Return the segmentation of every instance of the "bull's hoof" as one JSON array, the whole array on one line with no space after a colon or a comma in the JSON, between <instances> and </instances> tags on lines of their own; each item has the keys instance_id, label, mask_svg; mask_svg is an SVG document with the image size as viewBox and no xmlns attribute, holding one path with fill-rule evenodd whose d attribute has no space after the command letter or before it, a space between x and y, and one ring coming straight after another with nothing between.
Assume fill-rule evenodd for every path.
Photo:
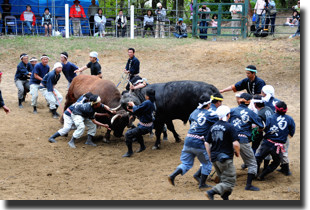
<instances>
[{"instance_id":1,"label":"bull's hoof","mask_svg":"<svg viewBox=\"0 0 310 210\"><path fill-rule=\"evenodd\" d=\"M158 145L154 145L152 148L152 150L156 150L160 149L160 146Z\"/></svg>"}]
</instances>

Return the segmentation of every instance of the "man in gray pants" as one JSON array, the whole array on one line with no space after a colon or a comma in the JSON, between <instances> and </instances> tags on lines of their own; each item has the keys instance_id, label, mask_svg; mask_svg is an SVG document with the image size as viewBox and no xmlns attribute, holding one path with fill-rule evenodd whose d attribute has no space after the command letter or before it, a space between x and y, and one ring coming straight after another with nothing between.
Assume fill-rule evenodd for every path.
<instances>
[{"instance_id":1,"label":"man in gray pants","mask_svg":"<svg viewBox=\"0 0 310 210\"><path fill-rule=\"evenodd\" d=\"M28 55L24 53L23 52L20 56L20 58L21 62L17 65L17 69L15 74L15 78L14 78L16 86L18 90L18 100L19 108L23 108L22 103L24 100L25 102L25 97L27 93L30 89L29 84L29 78L31 74L31 69L32 71L31 65L28 61Z\"/></svg>"},{"instance_id":2,"label":"man in gray pants","mask_svg":"<svg viewBox=\"0 0 310 210\"><path fill-rule=\"evenodd\" d=\"M230 200L228 198L232 191L236 181L236 173L235 168L233 164L233 159L234 153L238 158L240 155L240 145L238 141L238 135L234 126L227 122L230 116L230 108L226 106L222 105L215 111L219 118L219 121L214 124L211 128L205 141L205 146L208 154L218 175L220 178L220 182L210 190L206 192L207 199L214 200L214 194L220 194L223 200ZM212 145L211 150L210 149L210 144Z\"/></svg>"}]
</instances>

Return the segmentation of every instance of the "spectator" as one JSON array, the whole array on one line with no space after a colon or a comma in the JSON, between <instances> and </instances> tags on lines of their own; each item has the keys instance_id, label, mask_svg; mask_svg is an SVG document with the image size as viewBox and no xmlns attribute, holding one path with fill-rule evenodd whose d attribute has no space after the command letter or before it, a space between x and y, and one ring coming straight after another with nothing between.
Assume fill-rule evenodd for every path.
<instances>
[{"instance_id":1,"label":"spectator","mask_svg":"<svg viewBox=\"0 0 310 210\"><path fill-rule=\"evenodd\" d=\"M190 19L191 21L193 18L193 0L191 0L190 7L190 12L191 10L190 16L191 14Z\"/></svg>"},{"instance_id":2,"label":"spectator","mask_svg":"<svg viewBox=\"0 0 310 210\"><path fill-rule=\"evenodd\" d=\"M271 29L270 33L271 35L274 34L275 27L276 13L277 13L276 9L276 5L274 1L275 0L268 0L267 7L266 5L267 10L267 14L266 21L265 29L268 29L269 23L271 24Z\"/></svg>"},{"instance_id":3,"label":"spectator","mask_svg":"<svg viewBox=\"0 0 310 210\"><path fill-rule=\"evenodd\" d=\"M116 18L115 22L117 25L117 37L119 37L119 34L121 31L122 37L125 37L126 30L127 20L127 19L124 15L123 17L123 12L124 11L120 10L118 16Z\"/></svg>"},{"instance_id":4,"label":"spectator","mask_svg":"<svg viewBox=\"0 0 310 210\"><path fill-rule=\"evenodd\" d=\"M99 27L99 31L100 37L103 37L105 34L105 30L106 18L103 14L103 10L100 8L99 7L98 11L97 15L96 13L94 18L95 22L95 25L98 29Z\"/></svg>"},{"instance_id":5,"label":"spectator","mask_svg":"<svg viewBox=\"0 0 310 210\"><path fill-rule=\"evenodd\" d=\"M291 18L287 18L287 20L285 24L283 25L293 26L297 26L299 22L300 16L300 14L295 10L294 10Z\"/></svg>"},{"instance_id":6,"label":"spectator","mask_svg":"<svg viewBox=\"0 0 310 210\"><path fill-rule=\"evenodd\" d=\"M296 10L299 14L300 12L300 0L298 0L297 5L293 6L292 9Z\"/></svg>"},{"instance_id":7,"label":"spectator","mask_svg":"<svg viewBox=\"0 0 310 210\"><path fill-rule=\"evenodd\" d=\"M254 8L254 13L258 14L257 15L256 24L256 29L260 28L259 27L260 21L261 19L261 27L264 28L265 22L265 18L266 12L265 8L266 4L265 0L257 0L257 1Z\"/></svg>"},{"instance_id":8,"label":"spectator","mask_svg":"<svg viewBox=\"0 0 310 210\"><path fill-rule=\"evenodd\" d=\"M165 38L165 29L164 29L166 17L166 12L165 8L163 8L161 3L159 1L157 4L157 10L156 8L155 13L157 16L156 27L155 38L160 38L158 37Z\"/></svg>"},{"instance_id":9,"label":"spectator","mask_svg":"<svg viewBox=\"0 0 310 210\"><path fill-rule=\"evenodd\" d=\"M23 25L27 27L25 27L26 34L30 35L34 30L33 26L35 26L36 19L34 14L31 10L31 6L27 4L26 9L22 14L21 13L20 20L23 21Z\"/></svg>"},{"instance_id":10,"label":"spectator","mask_svg":"<svg viewBox=\"0 0 310 210\"><path fill-rule=\"evenodd\" d=\"M294 35L290 35L289 38L292 38L296 36L300 36L300 20L299 18L298 24L298 28Z\"/></svg>"},{"instance_id":11,"label":"spectator","mask_svg":"<svg viewBox=\"0 0 310 210\"><path fill-rule=\"evenodd\" d=\"M154 36L154 32L153 28L154 22L154 18L152 14L152 12L153 11L149 10L147 11L147 15L144 16L143 26L144 26L143 35L142 37L144 38L147 30L149 27L151 31L153 36Z\"/></svg>"},{"instance_id":12,"label":"spectator","mask_svg":"<svg viewBox=\"0 0 310 210\"><path fill-rule=\"evenodd\" d=\"M45 35L47 38L48 34L48 30L49 32L49 36L51 36L52 32L52 15L50 13L48 8L45 8L44 14L42 16L42 26L44 26L45 30Z\"/></svg>"},{"instance_id":13,"label":"spectator","mask_svg":"<svg viewBox=\"0 0 310 210\"><path fill-rule=\"evenodd\" d=\"M90 33L90 35L92 35L92 31L94 27L95 19L94 19L96 14L100 12L97 11L99 10L99 6L95 4L96 2L97 1L93 0L90 2L92 3L89 7L87 13L88 18L89 16L90 30L91 28Z\"/></svg>"},{"instance_id":14,"label":"spectator","mask_svg":"<svg viewBox=\"0 0 310 210\"><path fill-rule=\"evenodd\" d=\"M207 19L209 19L209 14L200 14L200 19L204 19L199 24L200 27L208 27L208 24ZM199 9L199 12L211 12L210 8L209 8L205 5L203 5L202 8ZM200 28L200 33L201 34L207 34L207 32L208 28ZM207 39L207 35L200 35L201 40L202 39Z\"/></svg>"},{"instance_id":15,"label":"spectator","mask_svg":"<svg viewBox=\"0 0 310 210\"><path fill-rule=\"evenodd\" d=\"M6 114L10 113L10 109L6 106L5 106L1 91L0 89L0 108L4 108L3 109L6 113ZM0 84L1 82L2 74L3 74L0 70Z\"/></svg>"},{"instance_id":16,"label":"spectator","mask_svg":"<svg viewBox=\"0 0 310 210\"><path fill-rule=\"evenodd\" d=\"M187 28L185 23L183 23L183 19L181 18L179 18L179 20L176 24L176 28L175 26L176 32L173 33L175 37L180 38L187 38Z\"/></svg>"},{"instance_id":17,"label":"spectator","mask_svg":"<svg viewBox=\"0 0 310 210\"><path fill-rule=\"evenodd\" d=\"M18 90L18 100L19 108L23 108L22 103L24 101L25 101L26 94L28 93L30 89L29 84L29 78L31 74L31 65L28 61L28 55L24 53L23 52L20 56L20 58L21 62L17 65L17 69L16 71L14 80L17 88Z\"/></svg>"},{"instance_id":18,"label":"spectator","mask_svg":"<svg viewBox=\"0 0 310 210\"><path fill-rule=\"evenodd\" d=\"M76 0L73 3L75 4L71 6L70 11L70 18L72 18L73 30L73 35L76 36L80 35L82 32L81 33L80 19L78 18L86 18L86 16L83 8L80 4L80 1Z\"/></svg>"},{"instance_id":19,"label":"spectator","mask_svg":"<svg viewBox=\"0 0 310 210\"><path fill-rule=\"evenodd\" d=\"M7 16L11 16L11 3L10 5L9 0L4 0L4 1L1 5L2 11L3 9L2 18L3 22L4 23L6 15ZM10 26L8 26L8 34L11 34L12 32L12 27ZM3 35L5 33L5 29L4 24L3 24L2 31Z\"/></svg>"},{"instance_id":20,"label":"spectator","mask_svg":"<svg viewBox=\"0 0 310 210\"><path fill-rule=\"evenodd\" d=\"M231 5L230 9L229 11L231 12L232 20L237 19L241 19L242 7L242 5ZM236 35L231 39L233 40L237 40L238 38L239 33L239 29L235 28L233 28L232 31L233 35ZM231 21L231 27L239 27L241 26L240 21ZM234 0L234 3L239 3L239 0Z\"/></svg>"},{"instance_id":21,"label":"spectator","mask_svg":"<svg viewBox=\"0 0 310 210\"><path fill-rule=\"evenodd\" d=\"M212 19L211 26L216 28L212 28L212 33L215 34L213 40L214 41L216 41L217 34L217 30L218 22L217 23L218 15L217 14L213 14Z\"/></svg>"}]
</instances>

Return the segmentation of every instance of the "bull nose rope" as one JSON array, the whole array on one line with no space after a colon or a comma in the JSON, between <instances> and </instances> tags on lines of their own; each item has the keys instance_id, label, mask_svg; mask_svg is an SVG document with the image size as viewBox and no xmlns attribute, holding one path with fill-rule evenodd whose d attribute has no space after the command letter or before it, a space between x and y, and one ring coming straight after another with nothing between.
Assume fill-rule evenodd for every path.
<instances>
[{"instance_id":1,"label":"bull nose rope","mask_svg":"<svg viewBox=\"0 0 310 210\"><path fill-rule=\"evenodd\" d=\"M127 78L127 74L126 76L125 72L123 72L120 78L120 80L116 87L118 88L118 86L126 80L129 80Z\"/></svg>"}]
</instances>

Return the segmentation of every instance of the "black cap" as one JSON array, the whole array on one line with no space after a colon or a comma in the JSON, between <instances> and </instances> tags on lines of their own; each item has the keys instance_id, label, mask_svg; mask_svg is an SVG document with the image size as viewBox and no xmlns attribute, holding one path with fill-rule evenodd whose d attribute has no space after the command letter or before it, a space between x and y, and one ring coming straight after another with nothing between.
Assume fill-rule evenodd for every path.
<instances>
[{"instance_id":1,"label":"black cap","mask_svg":"<svg viewBox=\"0 0 310 210\"><path fill-rule=\"evenodd\" d=\"M66 56L68 59L68 53L66 52L62 52L61 54Z\"/></svg>"},{"instance_id":2,"label":"black cap","mask_svg":"<svg viewBox=\"0 0 310 210\"><path fill-rule=\"evenodd\" d=\"M251 95L248 93L242 93L240 96L240 98L242 98L246 100L247 101L251 100L252 99L252 95Z\"/></svg>"}]
</instances>

